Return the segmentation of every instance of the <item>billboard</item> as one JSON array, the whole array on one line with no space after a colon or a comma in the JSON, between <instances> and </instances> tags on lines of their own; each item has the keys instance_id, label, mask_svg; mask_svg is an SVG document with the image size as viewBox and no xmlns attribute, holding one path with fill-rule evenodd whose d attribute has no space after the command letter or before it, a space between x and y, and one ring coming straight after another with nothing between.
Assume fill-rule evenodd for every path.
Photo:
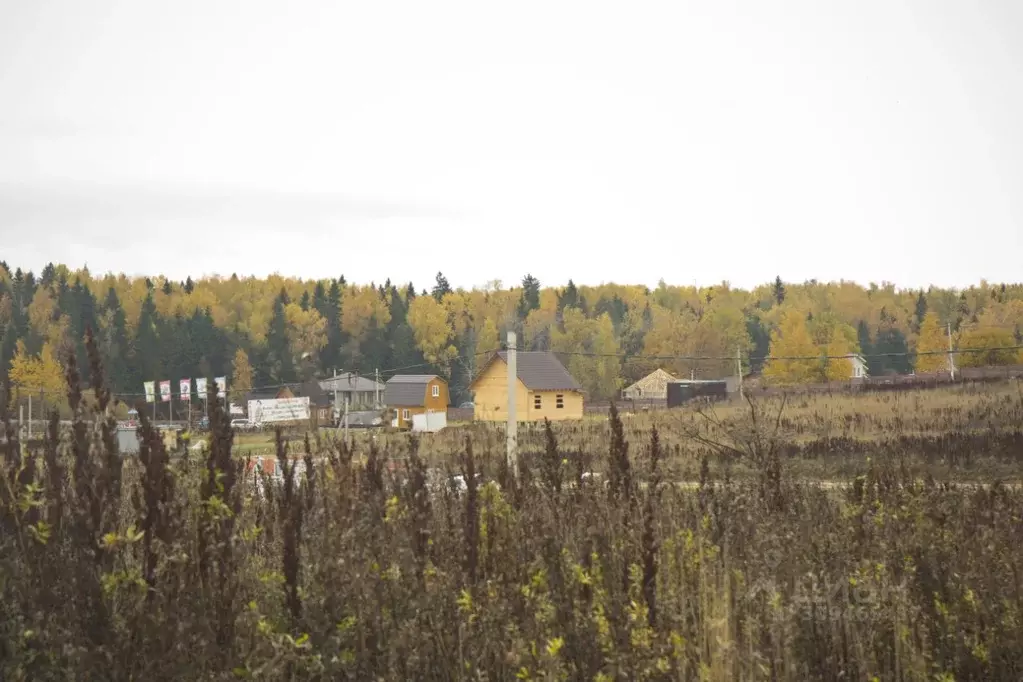
<instances>
[{"instance_id":1,"label":"billboard","mask_svg":"<svg viewBox=\"0 0 1023 682\"><path fill-rule=\"evenodd\" d=\"M268 423L306 420L310 419L310 405L308 396L297 398L254 400L248 401L248 418L251 423Z\"/></svg>"}]
</instances>

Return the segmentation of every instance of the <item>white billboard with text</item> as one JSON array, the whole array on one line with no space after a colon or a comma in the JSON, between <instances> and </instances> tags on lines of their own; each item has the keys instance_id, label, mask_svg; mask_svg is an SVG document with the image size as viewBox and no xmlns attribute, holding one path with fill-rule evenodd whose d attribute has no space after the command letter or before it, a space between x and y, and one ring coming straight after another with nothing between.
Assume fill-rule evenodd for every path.
<instances>
[{"instance_id":1,"label":"white billboard with text","mask_svg":"<svg viewBox=\"0 0 1023 682\"><path fill-rule=\"evenodd\" d=\"M254 400L248 401L248 418L251 423L257 424L308 420L310 416L310 407L309 396L297 398Z\"/></svg>"}]
</instances>

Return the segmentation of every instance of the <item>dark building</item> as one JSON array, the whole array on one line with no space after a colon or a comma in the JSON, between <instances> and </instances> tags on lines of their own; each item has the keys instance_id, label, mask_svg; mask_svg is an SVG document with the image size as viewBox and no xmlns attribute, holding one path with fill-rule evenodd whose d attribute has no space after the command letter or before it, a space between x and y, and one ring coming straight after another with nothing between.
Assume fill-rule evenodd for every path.
<instances>
[{"instance_id":1,"label":"dark building","mask_svg":"<svg viewBox=\"0 0 1023 682\"><path fill-rule=\"evenodd\" d=\"M728 397L727 382L723 380L681 380L667 382L667 407L675 407L698 398L712 400L723 400Z\"/></svg>"}]
</instances>

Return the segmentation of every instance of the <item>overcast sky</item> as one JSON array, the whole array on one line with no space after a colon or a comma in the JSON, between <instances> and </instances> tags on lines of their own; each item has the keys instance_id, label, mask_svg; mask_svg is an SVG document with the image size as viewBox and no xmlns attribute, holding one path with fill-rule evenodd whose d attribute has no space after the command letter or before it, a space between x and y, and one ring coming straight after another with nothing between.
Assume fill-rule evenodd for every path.
<instances>
[{"instance_id":1,"label":"overcast sky","mask_svg":"<svg viewBox=\"0 0 1023 682\"><path fill-rule=\"evenodd\" d=\"M754 285L770 279L888 281L907 287L1023 279L1023 1L1009 0L662 2L345 2L178 0L0 0L0 258L35 271L49 261L136 274L284 274L308 278L344 275L352 282L391 279L428 286L439 268L454 285L469 287L497 278L508 284L530 272L546 284L615 282Z\"/></svg>"}]
</instances>

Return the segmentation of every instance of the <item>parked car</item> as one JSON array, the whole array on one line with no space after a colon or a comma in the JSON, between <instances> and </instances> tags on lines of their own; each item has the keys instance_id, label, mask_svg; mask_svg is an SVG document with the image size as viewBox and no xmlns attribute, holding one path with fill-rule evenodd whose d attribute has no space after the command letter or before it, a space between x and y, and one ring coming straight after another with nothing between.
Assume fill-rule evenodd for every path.
<instances>
[{"instance_id":1,"label":"parked car","mask_svg":"<svg viewBox=\"0 0 1023 682\"><path fill-rule=\"evenodd\" d=\"M247 419L233 419L230 424L232 429L237 430L248 430L253 427Z\"/></svg>"},{"instance_id":2,"label":"parked car","mask_svg":"<svg viewBox=\"0 0 1023 682\"><path fill-rule=\"evenodd\" d=\"M473 409L474 407L474 402L470 401L466 401L458 405L459 410L460 409Z\"/></svg>"}]
</instances>

